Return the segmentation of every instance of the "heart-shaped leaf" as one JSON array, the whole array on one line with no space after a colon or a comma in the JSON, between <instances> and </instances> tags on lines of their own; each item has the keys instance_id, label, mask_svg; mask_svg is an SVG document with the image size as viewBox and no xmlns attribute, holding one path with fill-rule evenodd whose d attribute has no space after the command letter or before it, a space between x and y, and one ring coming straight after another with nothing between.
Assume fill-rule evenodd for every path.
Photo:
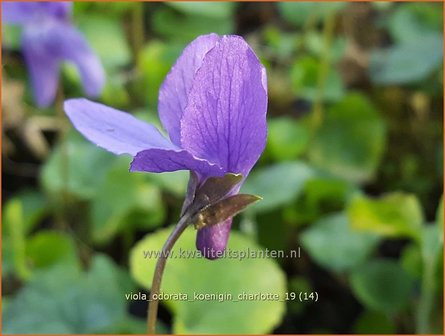
<instances>
[{"instance_id":1,"label":"heart-shaped leaf","mask_svg":"<svg viewBox=\"0 0 445 336\"><path fill-rule=\"evenodd\" d=\"M232 257L223 257L217 260L210 261L201 256L195 247L195 230L186 230L179 239L167 262L161 292L176 295L181 294L187 296L180 299L175 299L165 302L174 311L173 332L194 334L209 333L268 333L280 322L285 310L285 304L282 300L286 289L284 273L272 259L264 258L241 258L242 253L249 251L263 251L260 247L236 232L232 232L226 252L232 251ZM132 275L137 282L146 288L150 288L156 262L156 257L172 229L168 228L147 236L136 245L131 252L130 261L130 267ZM278 300L264 298L260 299L260 295L273 294L279 296ZM258 295L249 300L246 295ZM205 299L205 295L213 295L213 297Z\"/></svg>"}]
</instances>

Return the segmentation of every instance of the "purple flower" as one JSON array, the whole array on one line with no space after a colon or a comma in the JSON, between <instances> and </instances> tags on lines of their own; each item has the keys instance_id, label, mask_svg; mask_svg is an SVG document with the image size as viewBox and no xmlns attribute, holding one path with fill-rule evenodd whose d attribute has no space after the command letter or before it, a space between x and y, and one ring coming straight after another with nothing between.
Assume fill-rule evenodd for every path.
<instances>
[{"instance_id":1,"label":"purple flower","mask_svg":"<svg viewBox=\"0 0 445 336\"><path fill-rule=\"evenodd\" d=\"M266 117L267 103L267 87L265 70L252 50L241 36L221 36L210 34L197 38L187 46L170 71L160 89L158 110L161 121L170 138L166 139L154 126L137 120L129 114L83 99L74 99L66 101L65 110L75 127L90 141L116 154L128 153L134 157L129 170L160 173L181 170L190 170L196 183L190 183L187 197L192 198L197 189L210 177L221 177L227 173L242 174L243 181L264 150L267 133ZM212 258L226 247L232 220L231 217L221 223L199 229L197 237L197 246L207 258ZM227 196L238 194L242 181L228 192Z\"/></svg>"},{"instance_id":2,"label":"purple flower","mask_svg":"<svg viewBox=\"0 0 445 336\"><path fill-rule=\"evenodd\" d=\"M60 63L65 60L73 62L79 71L84 89L89 96L97 96L101 93L105 80L105 75L101 63L84 38L71 24L70 19L73 4L66 2L2 2L2 22L23 26L22 41L22 46L24 57L31 75L32 88L37 105L45 107L51 104L55 97L57 89Z\"/></svg>"}]
</instances>

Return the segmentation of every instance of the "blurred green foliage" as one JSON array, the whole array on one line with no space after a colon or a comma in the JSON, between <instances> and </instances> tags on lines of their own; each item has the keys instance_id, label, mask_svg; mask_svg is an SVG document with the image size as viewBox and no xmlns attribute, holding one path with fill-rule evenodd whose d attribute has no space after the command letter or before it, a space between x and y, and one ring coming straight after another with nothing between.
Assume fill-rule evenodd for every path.
<instances>
[{"instance_id":1,"label":"blurred green foliage","mask_svg":"<svg viewBox=\"0 0 445 336\"><path fill-rule=\"evenodd\" d=\"M260 195L264 199L236 218L229 244L229 249L282 249L287 253L301 246L301 258L238 259L169 259L162 291L169 293L279 293L318 292L318 302L292 300L231 302L166 300L161 311L159 332L173 333L442 333L443 259L443 12L441 3L227 3L185 2L163 3L116 2L112 3L76 2L73 19L105 66L108 82L99 100L159 126L156 109L159 86L182 50L197 35L211 33L243 35L267 68L269 89L268 140L264 154L247 179L241 191ZM159 249L178 217L187 185L188 172L156 174L128 173L129 157L116 157L90 144L68 126L61 112L61 96L50 109L38 110L32 103L28 78L20 49L20 29L3 24L3 196L2 227L3 333L143 333L146 301L126 299L125 293L148 293L155 262L154 258L144 259L142 251ZM62 87L65 97L83 96L77 71L71 64L63 65ZM177 248L194 250L195 233L191 228L180 238Z\"/></svg>"},{"instance_id":2,"label":"blurred green foliage","mask_svg":"<svg viewBox=\"0 0 445 336\"><path fill-rule=\"evenodd\" d=\"M211 329L215 333L261 333L265 330L269 330L278 324L285 309L285 302L281 300L259 300L239 299L238 295L243 293L250 294L279 294L282 298L286 290L286 286L284 273L275 262L268 258L244 259L239 255L234 254L232 258L223 258L218 262L211 262L202 258L189 258L181 257L180 251L195 252L195 232L187 230L173 249L173 257L169 259L168 269L163 280L162 288L164 294L175 294L179 293L188 295L188 300L179 300L171 299L166 302L174 313L173 329L175 333L183 333L196 334L204 333ZM152 258L144 258L146 252L160 251L171 230L167 228L148 235L136 244L132 250L130 257L130 270L135 280L145 288L150 288L155 266L154 262L147 263ZM255 243L234 231L227 248L235 253L261 250ZM207 300L199 300L195 299L195 293L202 294L214 294L221 295L221 299ZM235 301L225 299L226 295L232 295ZM251 319L255 319L256 323L252 324ZM221 318L222 311L226 318Z\"/></svg>"},{"instance_id":3,"label":"blurred green foliage","mask_svg":"<svg viewBox=\"0 0 445 336\"><path fill-rule=\"evenodd\" d=\"M328 217L325 217L314 223L311 227L304 231L301 237L301 244L317 263L326 268L335 271L341 271L353 269L356 266L362 264L376 247L379 240L376 235L360 231L354 231L351 227L347 217L343 214L335 214ZM336 236L336 240L331 238Z\"/></svg>"},{"instance_id":4,"label":"blurred green foliage","mask_svg":"<svg viewBox=\"0 0 445 336\"><path fill-rule=\"evenodd\" d=\"M369 180L379 164L383 153L385 142L385 129L383 121L373 106L361 95L354 93L343 98L341 102L331 106L323 123L318 130L319 134L313 141L308 151L309 158L314 165L339 177L357 183Z\"/></svg>"}]
</instances>

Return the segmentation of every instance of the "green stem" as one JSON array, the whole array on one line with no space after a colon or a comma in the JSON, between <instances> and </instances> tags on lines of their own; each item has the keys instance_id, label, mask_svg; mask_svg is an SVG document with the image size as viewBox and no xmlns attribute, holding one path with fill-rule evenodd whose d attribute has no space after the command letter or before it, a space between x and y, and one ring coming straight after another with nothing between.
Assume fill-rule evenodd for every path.
<instances>
[{"instance_id":1,"label":"green stem","mask_svg":"<svg viewBox=\"0 0 445 336\"><path fill-rule=\"evenodd\" d=\"M60 166L62 181L62 192L61 205L59 208L59 220L57 221L61 229L65 229L67 225L66 220L67 219L66 212L68 207L69 171L69 156L68 149L66 141L67 127L67 120L64 114L64 95L62 86L60 86L57 92L55 106L57 117L59 121L60 127L58 138L58 143L60 147L61 153L60 161Z\"/></svg>"},{"instance_id":2,"label":"green stem","mask_svg":"<svg viewBox=\"0 0 445 336\"><path fill-rule=\"evenodd\" d=\"M20 278L25 281L30 278L31 273L26 261L26 245L24 227L23 210L22 203L18 200L13 200L10 204L8 209L5 213L6 218L5 223L7 223L11 238L13 253L14 266L17 273Z\"/></svg>"},{"instance_id":3,"label":"green stem","mask_svg":"<svg viewBox=\"0 0 445 336\"><path fill-rule=\"evenodd\" d=\"M336 17L335 14L331 14L326 17L324 21L323 40L323 51L321 55L320 62L320 66L318 76L318 84L316 97L314 103L314 108L313 112L312 121L314 129L317 129L320 125L322 121L323 117L323 96L326 84L327 77L330 69L330 50L334 33L335 25L335 21Z\"/></svg>"},{"instance_id":4,"label":"green stem","mask_svg":"<svg viewBox=\"0 0 445 336\"><path fill-rule=\"evenodd\" d=\"M136 60L144 43L145 36L144 35L144 16L143 7L144 3L135 3L131 14L132 23L131 21L131 27L133 43L133 52Z\"/></svg>"},{"instance_id":5,"label":"green stem","mask_svg":"<svg viewBox=\"0 0 445 336\"><path fill-rule=\"evenodd\" d=\"M420 297L417 309L418 314L417 317L417 328L416 332L419 334L427 334L432 333L431 322L431 315L433 311L434 297L434 263L425 264L421 285L421 290Z\"/></svg>"},{"instance_id":6,"label":"green stem","mask_svg":"<svg viewBox=\"0 0 445 336\"><path fill-rule=\"evenodd\" d=\"M162 278L166 263L172 249L177 240L184 231L188 225L190 221L190 217L188 213L185 213L180 219L178 223L173 230L167 239L160 253L156 266L152 282L149 305L147 315L147 330L148 334L155 334L155 330L157 315L159 301L158 300Z\"/></svg>"}]
</instances>

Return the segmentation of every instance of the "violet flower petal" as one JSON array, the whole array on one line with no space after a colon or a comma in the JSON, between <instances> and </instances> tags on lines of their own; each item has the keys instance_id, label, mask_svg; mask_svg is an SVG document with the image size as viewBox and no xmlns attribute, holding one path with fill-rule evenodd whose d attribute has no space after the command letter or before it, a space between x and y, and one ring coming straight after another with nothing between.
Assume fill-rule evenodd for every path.
<instances>
[{"instance_id":1,"label":"violet flower petal","mask_svg":"<svg viewBox=\"0 0 445 336\"><path fill-rule=\"evenodd\" d=\"M160 119L163 126L169 135L172 142L179 146L181 145L180 134L180 121L188 100L188 94L192 86L195 73L201 65L204 57L209 50L213 48L220 39L219 35L213 34L199 36L186 47L166 77L159 91L158 107Z\"/></svg>"},{"instance_id":2,"label":"violet flower petal","mask_svg":"<svg viewBox=\"0 0 445 336\"><path fill-rule=\"evenodd\" d=\"M205 258L212 260L219 258L226 247L228 240L232 223L232 218L213 226L205 227L199 230L197 234L196 246L201 252Z\"/></svg>"},{"instance_id":3,"label":"violet flower petal","mask_svg":"<svg viewBox=\"0 0 445 336\"><path fill-rule=\"evenodd\" d=\"M178 149L171 142L162 135L156 127L141 121L129 114L86 99L70 99L65 102L64 107L65 111L75 128L89 140L99 146L107 150L116 154L129 154L134 156L139 152L149 148Z\"/></svg>"},{"instance_id":4,"label":"violet flower petal","mask_svg":"<svg viewBox=\"0 0 445 336\"><path fill-rule=\"evenodd\" d=\"M23 25L31 21L35 18L36 10L39 10L39 3L12 2L1 2L2 16L2 21L3 23Z\"/></svg>"},{"instance_id":5,"label":"violet flower petal","mask_svg":"<svg viewBox=\"0 0 445 336\"><path fill-rule=\"evenodd\" d=\"M72 8L73 6L72 2L67 2L63 1L65 2L40 2L38 3L42 6L42 10L43 10L49 15L57 19L67 21L70 17L72 12Z\"/></svg>"},{"instance_id":6,"label":"violet flower petal","mask_svg":"<svg viewBox=\"0 0 445 336\"><path fill-rule=\"evenodd\" d=\"M266 118L267 100L265 70L254 53L241 36L224 36L213 49L207 53L200 68L197 72L189 96L189 101L182 118L181 125L181 139L182 147L196 156L201 157L218 164L227 172L240 173L245 177L258 159L265 147L267 132Z\"/></svg>"},{"instance_id":7,"label":"violet flower petal","mask_svg":"<svg viewBox=\"0 0 445 336\"><path fill-rule=\"evenodd\" d=\"M17 2L2 2L2 22L12 24L24 25L33 21L36 22L46 17L52 17L57 19L68 20L72 11L72 3L68 2Z\"/></svg>"},{"instance_id":8,"label":"violet flower petal","mask_svg":"<svg viewBox=\"0 0 445 336\"><path fill-rule=\"evenodd\" d=\"M170 172L180 170L190 170L195 172L204 177L211 176L223 176L223 170L218 166L209 162L206 160L195 157L187 151L183 150L153 149L149 149L137 153L132 162L130 167L130 171L141 171L157 173L166 172Z\"/></svg>"},{"instance_id":9,"label":"violet flower petal","mask_svg":"<svg viewBox=\"0 0 445 336\"><path fill-rule=\"evenodd\" d=\"M49 30L46 39L48 50L62 59L72 61L76 66L80 74L84 89L89 96L99 96L105 83L105 73L101 63L80 32L70 25L69 24L59 23Z\"/></svg>"},{"instance_id":10,"label":"violet flower petal","mask_svg":"<svg viewBox=\"0 0 445 336\"><path fill-rule=\"evenodd\" d=\"M24 26L22 41L22 47L27 64L30 70L33 90L37 105L43 107L47 106L53 101L57 87L59 63L65 60L73 62L79 71L85 91L89 96L96 96L100 94L105 82L105 75L102 65L82 35L73 27L69 21L72 9L72 4L68 2L7 2L2 4L2 18L6 23L20 24Z\"/></svg>"},{"instance_id":11,"label":"violet flower petal","mask_svg":"<svg viewBox=\"0 0 445 336\"><path fill-rule=\"evenodd\" d=\"M32 89L36 103L39 107L46 107L50 105L54 99L56 94L58 84L59 66L58 60L52 55L48 54L47 50L42 45L40 40L35 38L31 31L25 30L22 36L23 54L30 73Z\"/></svg>"}]
</instances>

